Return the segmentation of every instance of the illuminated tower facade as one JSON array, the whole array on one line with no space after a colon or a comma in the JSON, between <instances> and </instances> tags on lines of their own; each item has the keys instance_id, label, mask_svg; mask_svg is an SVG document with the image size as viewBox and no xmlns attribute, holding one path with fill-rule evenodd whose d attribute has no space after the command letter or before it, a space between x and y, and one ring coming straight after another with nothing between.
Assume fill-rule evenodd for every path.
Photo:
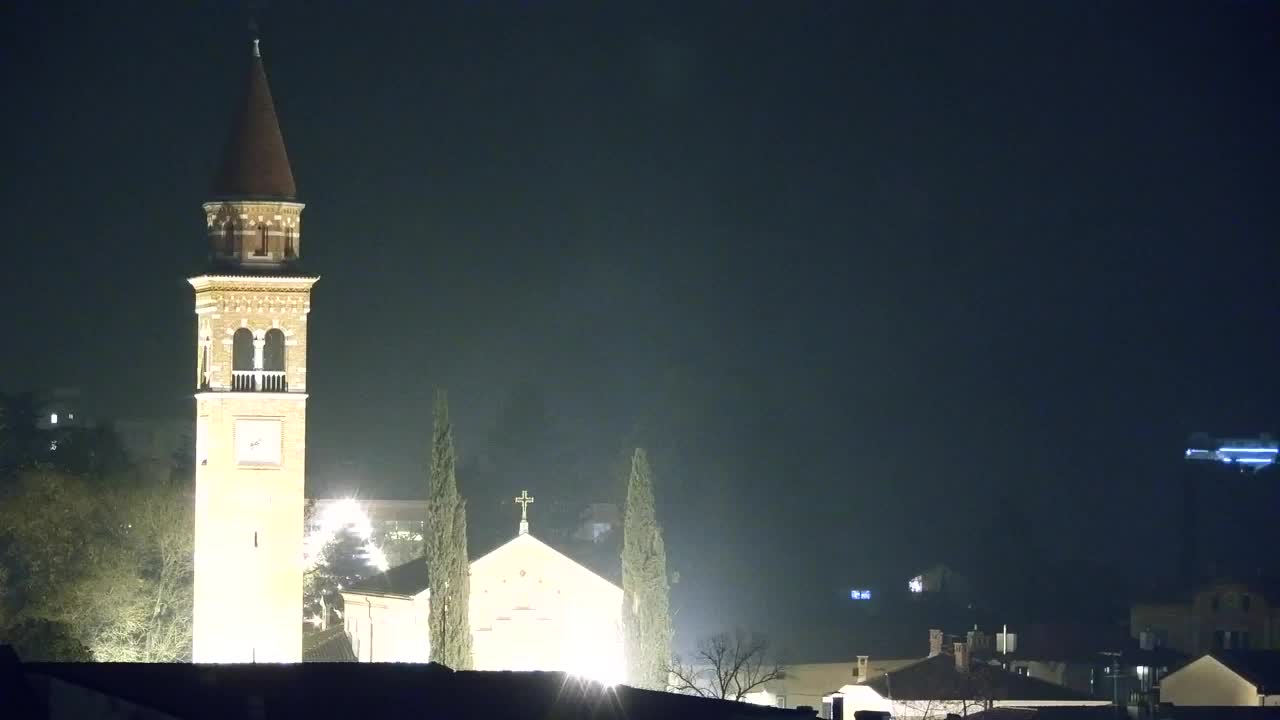
<instances>
[{"instance_id":1,"label":"illuminated tower facade","mask_svg":"<svg viewBox=\"0 0 1280 720\"><path fill-rule=\"evenodd\" d=\"M296 189L259 50L254 39L243 100L236 115L209 202L204 204L211 263L207 273L189 280L194 289L197 326L196 365L196 479L193 659L199 663L254 662L296 662L301 660L303 507L304 493L307 322L311 288L318 278L298 273L296 264L301 254L301 203L296 201Z\"/></svg>"}]
</instances>

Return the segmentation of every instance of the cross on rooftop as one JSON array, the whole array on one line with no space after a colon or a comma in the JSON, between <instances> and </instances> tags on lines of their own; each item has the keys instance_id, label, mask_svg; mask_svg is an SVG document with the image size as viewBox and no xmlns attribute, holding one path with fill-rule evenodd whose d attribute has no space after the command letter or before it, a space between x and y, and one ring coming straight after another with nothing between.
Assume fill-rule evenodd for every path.
<instances>
[{"instance_id":1,"label":"cross on rooftop","mask_svg":"<svg viewBox=\"0 0 1280 720\"><path fill-rule=\"evenodd\" d=\"M536 500L533 496L528 495L527 490L522 490L521 495L514 498L515 502L521 505L521 519L519 529L519 534L523 535L528 533L527 506Z\"/></svg>"}]
</instances>

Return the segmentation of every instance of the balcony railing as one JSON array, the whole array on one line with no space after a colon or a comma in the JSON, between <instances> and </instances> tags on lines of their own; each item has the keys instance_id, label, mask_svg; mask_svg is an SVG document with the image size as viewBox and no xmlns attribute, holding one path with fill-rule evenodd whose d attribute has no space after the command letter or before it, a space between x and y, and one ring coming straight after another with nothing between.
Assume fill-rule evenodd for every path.
<instances>
[{"instance_id":1,"label":"balcony railing","mask_svg":"<svg viewBox=\"0 0 1280 720\"><path fill-rule=\"evenodd\" d=\"M285 371L265 370L232 370L232 390L239 392L288 392Z\"/></svg>"}]
</instances>

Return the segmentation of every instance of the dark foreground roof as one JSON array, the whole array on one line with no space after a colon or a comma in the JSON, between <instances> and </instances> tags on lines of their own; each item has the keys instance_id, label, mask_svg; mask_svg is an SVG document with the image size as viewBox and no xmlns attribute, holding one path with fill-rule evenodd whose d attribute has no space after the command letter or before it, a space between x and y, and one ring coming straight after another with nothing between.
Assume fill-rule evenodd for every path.
<instances>
[{"instance_id":1,"label":"dark foreground roof","mask_svg":"<svg viewBox=\"0 0 1280 720\"><path fill-rule=\"evenodd\" d=\"M1211 654L1215 658L1257 687L1260 694L1280 694L1280 650L1260 650L1256 651L1219 651Z\"/></svg>"},{"instance_id":2,"label":"dark foreground roof","mask_svg":"<svg viewBox=\"0 0 1280 720\"><path fill-rule=\"evenodd\" d=\"M455 672L436 664L365 664L225 665L81 663L33 663L18 665L29 686L38 693L68 692L64 684L88 689L97 694L179 718L195 720L245 718L277 719L360 718L560 718L602 720L639 720L649 718L707 718L711 720L801 719L815 717L812 712L781 709L622 687L612 688L551 672ZM95 706L109 713L110 703L100 703Z\"/></svg>"},{"instance_id":3,"label":"dark foreground roof","mask_svg":"<svg viewBox=\"0 0 1280 720\"><path fill-rule=\"evenodd\" d=\"M973 663L967 673L956 670L954 656L941 654L878 677L866 683L882 696L911 700L953 700L979 698L1034 701L1056 700L1067 701L1087 701L1093 698L1062 686L979 663Z\"/></svg>"},{"instance_id":4,"label":"dark foreground roof","mask_svg":"<svg viewBox=\"0 0 1280 720\"><path fill-rule=\"evenodd\" d=\"M1158 709L1153 717L1157 720L1280 720L1280 706L1262 707L1251 707L1245 706L1235 707L1213 706L1166 706Z\"/></svg>"},{"instance_id":5,"label":"dark foreground roof","mask_svg":"<svg viewBox=\"0 0 1280 720\"><path fill-rule=\"evenodd\" d=\"M1128 720L1127 708L1111 705L1105 706L1054 706L1038 708L1019 708L1005 707L982 711L968 716L968 720Z\"/></svg>"}]
</instances>

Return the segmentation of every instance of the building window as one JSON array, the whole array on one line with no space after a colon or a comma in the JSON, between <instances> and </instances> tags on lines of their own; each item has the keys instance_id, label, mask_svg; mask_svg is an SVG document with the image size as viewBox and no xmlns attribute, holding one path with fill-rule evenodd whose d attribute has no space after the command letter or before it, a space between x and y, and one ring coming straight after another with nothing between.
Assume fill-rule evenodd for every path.
<instances>
[{"instance_id":1,"label":"building window","mask_svg":"<svg viewBox=\"0 0 1280 720\"><path fill-rule=\"evenodd\" d=\"M236 244L235 227L233 222L229 221L224 225L223 232L223 253L227 255L234 255L236 251Z\"/></svg>"},{"instance_id":2,"label":"building window","mask_svg":"<svg viewBox=\"0 0 1280 720\"><path fill-rule=\"evenodd\" d=\"M50 425L55 425L59 422L59 417L57 413L51 413L49 419Z\"/></svg>"},{"instance_id":3,"label":"building window","mask_svg":"<svg viewBox=\"0 0 1280 720\"><path fill-rule=\"evenodd\" d=\"M268 232L266 224L260 224L257 229L258 231L258 246L254 254L259 257L267 256L268 250Z\"/></svg>"},{"instance_id":4,"label":"building window","mask_svg":"<svg viewBox=\"0 0 1280 720\"><path fill-rule=\"evenodd\" d=\"M1029 676L1029 666L1018 666L1014 668L1015 672L1019 675L1025 676Z\"/></svg>"},{"instance_id":5,"label":"building window","mask_svg":"<svg viewBox=\"0 0 1280 720\"><path fill-rule=\"evenodd\" d=\"M233 335L233 371L248 371L254 369L254 356L253 333L247 328L238 328Z\"/></svg>"},{"instance_id":6,"label":"building window","mask_svg":"<svg viewBox=\"0 0 1280 720\"><path fill-rule=\"evenodd\" d=\"M264 340L264 369L268 371L285 371L285 334L278 328L274 328L266 332Z\"/></svg>"},{"instance_id":7,"label":"building window","mask_svg":"<svg viewBox=\"0 0 1280 720\"><path fill-rule=\"evenodd\" d=\"M285 229L284 257L292 259L291 258L295 257L294 240L294 233L292 227Z\"/></svg>"}]
</instances>

